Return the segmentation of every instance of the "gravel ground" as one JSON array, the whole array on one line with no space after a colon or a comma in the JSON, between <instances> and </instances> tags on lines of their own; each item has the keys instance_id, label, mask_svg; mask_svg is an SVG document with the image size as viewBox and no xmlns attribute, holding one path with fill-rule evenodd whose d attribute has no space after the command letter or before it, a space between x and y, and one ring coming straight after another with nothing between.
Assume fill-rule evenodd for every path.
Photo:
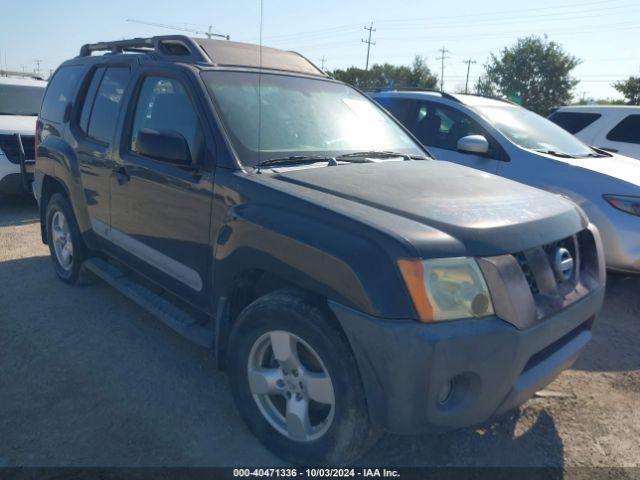
<instances>
[{"instance_id":1,"label":"gravel ground","mask_svg":"<svg viewBox=\"0 0 640 480\"><path fill-rule=\"evenodd\" d=\"M224 374L216 372L208 351L189 343L103 283L82 287L70 287L56 280L46 248L40 241L36 205L30 200L0 199L0 466L175 466L273 465L282 463L256 441L236 413ZM640 294L640 278L609 276L605 306L594 332L594 339L574 368L565 372L547 389L562 395L531 399L519 410L479 428L456 431L437 437L383 437L363 462L376 465L523 466L640 466Z\"/></svg>"}]
</instances>

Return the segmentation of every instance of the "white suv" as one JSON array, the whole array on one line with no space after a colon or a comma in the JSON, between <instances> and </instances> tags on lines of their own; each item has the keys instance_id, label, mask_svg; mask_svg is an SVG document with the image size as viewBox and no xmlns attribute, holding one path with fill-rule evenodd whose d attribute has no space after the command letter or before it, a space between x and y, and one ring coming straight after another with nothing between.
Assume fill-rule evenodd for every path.
<instances>
[{"instance_id":1,"label":"white suv","mask_svg":"<svg viewBox=\"0 0 640 480\"><path fill-rule=\"evenodd\" d=\"M635 158L640 159L640 106L613 106L589 105L587 106L570 106L560 107L549 116L550 120L576 136L589 145L614 153L618 153Z\"/></svg>"},{"instance_id":2,"label":"white suv","mask_svg":"<svg viewBox=\"0 0 640 480\"><path fill-rule=\"evenodd\" d=\"M43 94L47 83L41 80L6 77L0 77L0 195L26 193L33 174L33 165L35 161L34 142L35 125L40 108ZM21 159L23 151L25 160L21 166Z\"/></svg>"}]
</instances>

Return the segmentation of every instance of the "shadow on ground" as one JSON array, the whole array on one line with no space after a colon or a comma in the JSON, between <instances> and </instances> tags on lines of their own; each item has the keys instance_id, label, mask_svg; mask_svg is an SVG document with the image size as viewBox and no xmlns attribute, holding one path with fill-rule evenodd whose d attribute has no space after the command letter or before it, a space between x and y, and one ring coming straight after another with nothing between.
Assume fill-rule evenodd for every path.
<instances>
[{"instance_id":1,"label":"shadow on ground","mask_svg":"<svg viewBox=\"0 0 640 480\"><path fill-rule=\"evenodd\" d=\"M578 370L593 371L633 371L640 370L640 349L639 345L640 331L640 276L623 276L609 274L607 280L607 291L603 308L594 327L592 340L573 368Z\"/></svg>"},{"instance_id":2,"label":"shadow on ground","mask_svg":"<svg viewBox=\"0 0 640 480\"><path fill-rule=\"evenodd\" d=\"M30 196L14 196L4 197L0 196L0 227L11 226L15 226L33 223L39 221L38 205L34 197Z\"/></svg>"},{"instance_id":3,"label":"shadow on ground","mask_svg":"<svg viewBox=\"0 0 640 480\"><path fill-rule=\"evenodd\" d=\"M480 427L463 429L436 436L427 435L410 437L391 435L385 435L364 459L364 463L403 466L480 466L484 467L501 466L551 466L560 467L564 465L564 451L562 442L553 419L546 411L539 412L529 428L519 433L516 428L523 414L522 409L497 419L491 423Z\"/></svg>"}]
</instances>

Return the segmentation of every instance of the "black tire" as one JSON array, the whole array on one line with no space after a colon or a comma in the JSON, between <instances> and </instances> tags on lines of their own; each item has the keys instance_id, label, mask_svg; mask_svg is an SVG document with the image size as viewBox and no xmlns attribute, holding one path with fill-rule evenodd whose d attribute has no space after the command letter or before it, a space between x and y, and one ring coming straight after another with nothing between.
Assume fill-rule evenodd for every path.
<instances>
[{"instance_id":1,"label":"black tire","mask_svg":"<svg viewBox=\"0 0 640 480\"><path fill-rule=\"evenodd\" d=\"M47 241L56 274L62 281L74 285L80 285L92 283L93 279L89 272L84 269L82 265L87 256L87 250L79 230L76 219L71 206L66 196L61 193L55 193L50 198L46 208L46 225ZM68 224L71 239L73 247L73 254L70 268L64 268L58 258L55 249L54 243L52 222L56 212L61 212Z\"/></svg>"},{"instance_id":2,"label":"black tire","mask_svg":"<svg viewBox=\"0 0 640 480\"><path fill-rule=\"evenodd\" d=\"M335 320L296 290L286 289L271 293L255 301L242 311L231 332L227 354L228 374L234 399L242 416L254 434L267 448L280 457L295 464L316 465L347 465L355 461L371 447L378 437L378 431L370 422L362 383L356 363L346 338ZM333 417L326 430L319 438L302 442L291 439L272 426L263 414L251 391L248 376L248 366L252 348L266 333L276 330L289 332L306 342L317 354L324 365L333 385L334 401Z\"/></svg>"}]
</instances>

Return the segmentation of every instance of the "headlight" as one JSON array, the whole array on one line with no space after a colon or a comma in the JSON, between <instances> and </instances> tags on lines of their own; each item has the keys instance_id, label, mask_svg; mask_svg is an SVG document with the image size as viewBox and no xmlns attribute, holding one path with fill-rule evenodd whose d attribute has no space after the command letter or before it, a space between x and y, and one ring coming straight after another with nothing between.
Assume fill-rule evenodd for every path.
<instances>
[{"instance_id":1,"label":"headlight","mask_svg":"<svg viewBox=\"0 0 640 480\"><path fill-rule=\"evenodd\" d=\"M404 279L417 312L421 321L438 321L460 319L475 317L483 317L494 313L490 295L483 276L474 258L459 257L428 260L422 260L398 259L398 265Z\"/></svg>"},{"instance_id":2,"label":"headlight","mask_svg":"<svg viewBox=\"0 0 640 480\"><path fill-rule=\"evenodd\" d=\"M640 216L640 197L627 196L609 195L603 195L603 198L611 205L615 208L625 212L636 216Z\"/></svg>"}]
</instances>

